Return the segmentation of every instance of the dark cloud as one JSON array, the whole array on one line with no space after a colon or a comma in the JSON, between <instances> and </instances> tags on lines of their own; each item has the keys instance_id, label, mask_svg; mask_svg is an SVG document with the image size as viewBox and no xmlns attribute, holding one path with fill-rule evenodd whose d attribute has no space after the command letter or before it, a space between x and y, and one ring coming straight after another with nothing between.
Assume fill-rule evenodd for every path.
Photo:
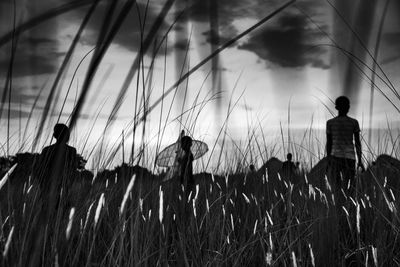
<instances>
[{"instance_id":1,"label":"dark cloud","mask_svg":"<svg viewBox=\"0 0 400 267\"><path fill-rule=\"evenodd\" d=\"M309 64L316 67L323 68L328 68L325 57L325 49L321 47L312 47L324 35L317 30L312 30L307 23L307 18L303 15L298 15L299 9L311 16L322 29L327 29L326 20L326 5L314 0L305 0L295 5L288 6L282 13L277 15L280 19L274 18L266 22L264 28L250 35L250 40L239 48L255 52L260 58L285 67L297 67ZM222 0L218 1L208 0L191 0L189 8L190 19L210 25L210 29L204 33L207 43L214 45L223 44L230 40L239 33L235 27L234 24L241 19L251 19L258 21L282 5L282 1L248 0ZM217 28L211 28L213 19Z\"/></svg>"},{"instance_id":2,"label":"dark cloud","mask_svg":"<svg viewBox=\"0 0 400 267\"><path fill-rule=\"evenodd\" d=\"M32 46L53 46L53 47L57 45L58 43L58 42L52 39L43 37L28 37L23 40L26 44L27 43Z\"/></svg>"},{"instance_id":3,"label":"dark cloud","mask_svg":"<svg viewBox=\"0 0 400 267\"><path fill-rule=\"evenodd\" d=\"M233 35L230 35L229 37L224 34L217 33L217 31L215 30L210 30L203 33L203 34L206 38L206 42L211 43L209 44L219 45L227 42L231 40Z\"/></svg>"},{"instance_id":4,"label":"dark cloud","mask_svg":"<svg viewBox=\"0 0 400 267\"><path fill-rule=\"evenodd\" d=\"M12 119L27 118L29 116L29 112L17 109L11 109L10 112L10 119ZM3 119L7 117L8 115L8 110L4 110L6 111L3 111L2 116Z\"/></svg>"},{"instance_id":5,"label":"dark cloud","mask_svg":"<svg viewBox=\"0 0 400 267\"><path fill-rule=\"evenodd\" d=\"M189 8L188 12L192 20L203 22L207 22L212 19L212 15L218 15L219 24L222 26L227 26L231 24L235 19L240 18L249 18L261 16L262 17L273 11L277 6L283 4L278 0L271 0L267 1L263 0L221 0L217 1L213 0L193 0L189 2Z\"/></svg>"},{"instance_id":6,"label":"dark cloud","mask_svg":"<svg viewBox=\"0 0 400 267\"><path fill-rule=\"evenodd\" d=\"M236 20L242 18L253 18L257 17L257 12L262 9L265 13L268 10L272 11L274 7L273 1L269 1L268 4L264 1L252 0L253 1L245 0L221 0L217 1L211 0L195 0L191 1L187 11L190 17L190 20L209 24L210 30L205 33L208 42L212 44L220 44L229 40L234 36L238 34L237 30L233 27L232 23ZM259 9L253 9L257 4Z\"/></svg>"},{"instance_id":7,"label":"dark cloud","mask_svg":"<svg viewBox=\"0 0 400 267\"><path fill-rule=\"evenodd\" d=\"M114 44L117 44L131 51L138 51L140 48L141 32L143 32L143 38L145 38L156 19L158 15L158 11L150 5L146 11L146 5L141 3L137 3L137 6L134 5L121 27L118 31L113 41ZM104 20L108 7L107 3L101 2L92 16L87 26L84 34L80 41L84 44L89 45L95 45L97 40L98 35ZM79 24L85 15L86 15L87 9L81 9L73 14L73 16L69 18L70 21ZM164 35L169 27L168 22L163 21L161 26L157 34L160 38ZM119 14L121 6L119 6L114 14L114 17ZM143 25L144 30L141 30L141 22ZM143 23L144 17L145 21Z\"/></svg>"},{"instance_id":8,"label":"dark cloud","mask_svg":"<svg viewBox=\"0 0 400 267\"><path fill-rule=\"evenodd\" d=\"M310 28L304 16L291 14L286 14L279 18L277 26L271 27L266 27L254 33L247 42L238 48L255 52L261 58L268 61L283 67L302 67L309 64L315 67L322 68L329 68L324 58L325 48L315 45L325 36L317 30Z\"/></svg>"},{"instance_id":9,"label":"dark cloud","mask_svg":"<svg viewBox=\"0 0 400 267\"><path fill-rule=\"evenodd\" d=\"M57 50L58 46L58 42L48 38L33 37L23 38L23 37L18 41L13 64L13 77L30 76L54 73L57 69L59 64L58 60L59 56L59 52ZM7 73L10 65L11 51L11 47L5 47L9 49L2 49L2 54L0 58L0 69L2 73Z\"/></svg>"},{"instance_id":10,"label":"dark cloud","mask_svg":"<svg viewBox=\"0 0 400 267\"><path fill-rule=\"evenodd\" d=\"M190 49L190 44L188 44L188 40L183 39L181 40L180 40L176 42L175 41L174 48L185 51L189 49Z\"/></svg>"},{"instance_id":11,"label":"dark cloud","mask_svg":"<svg viewBox=\"0 0 400 267\"><path fill-rule=\"evenodd\" d=\"M38 25L20 34L17 38L15 56L13 63L13 77L17 78L19 77L32 76L44 74L52 74L58 69L59 61L59 42L57 41L59 28L59 18L54 18ZM27 1L23 2L17 1L17 23L31 19L46 12L50 9L61 4L61 1L45 1ZM9 66L12 51L11 46L11 41L0 48L0 71L2 74L0 77L4 79L10 67ZM1 28L5 34L13 29L13 16L12 9L9 9L8 12L0 12L4 16L0 16ZM5 8L4 2L0 2L0 9Z\"/></svg>"}]
</instances>

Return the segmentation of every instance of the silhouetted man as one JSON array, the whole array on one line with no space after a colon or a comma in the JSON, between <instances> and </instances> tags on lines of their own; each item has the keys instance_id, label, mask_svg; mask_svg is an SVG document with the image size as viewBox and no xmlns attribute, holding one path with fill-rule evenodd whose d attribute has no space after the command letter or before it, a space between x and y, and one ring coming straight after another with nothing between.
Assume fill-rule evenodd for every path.
<instances>
[{"instance_id":1,"label":"silhouetted man","mask_svg":"<svg viewBox=\"0 0 400 267\"><path fill-rule=\"evenodd\" d=\"M67 126L63 124L55 124L53 136L56 140L55 144L45 147L35 162L34 169L34 176L39 185L39 192L37 205L35 208L35 217L32 226L32 240L35 240L27 252L27 265L32 266L46 265L46 259L50 258L54 259L55 255L64 252L57 250L58 245L54 246L54 244L58 244L59 240L63 238L63 231L60 229L68 208L68 194L73 182L73 178L76 174L78 166L76 149L67 145L70 136L70 132ZM42 257L42 253L48 255L52 255L49 257ZM63 255L58 256L63 257ZM45 262L40 261L45 260Z\"/></svg>"},{"instance_id":2,"label":"silhouetted man","mask_svg":"<svg viewBox=\"0 0 400 267\"><path fill-rule=\"evenodd\" d=\"M352 195L355 189L356 156L355 155L354 150L356 150L358 164L356 165L364 169L362 162L362 155L360 137L360 130L358 121L346 115L350 108L350 102L348 98L344 96L339 96L335 102L335 107L338 111L338 116L327 121L326 127L327 141L326 147L329 164L336 187L337 192L341 189L343 189Z\"/></svg>"},{"instance_id":3,"label":"silhouetted man","mask_svg":"<svg viewBox=\"0 0 400 267\"><path fill-rule=\"evenodd\" d=\"M293 163L292 159L292 155L293 154L289 153L287 155L287 160L284 162L283 162L281 170L281 175L285 178L291 180L294 175L297 168L295 164Z\"/></svg>"},{"instance_id":4,"label":"silhouetted man","mask_svg":"<svg viewBox=\"0 0 400 267\"><path fill-rule=\"evenodd\" d=\"M58 200L58 196L62 187L64 196L67 194L68 190L72 184L74 176L78 168L77 153L75 148L68 145L67 144L69 140L70 134L69 128L63 124L55 124L53 136L56 140L55 144L45 147L42 151L36 165L40 186L41 193L42 197L48 196L49 200Z\"/></svg>"},{"instance_id":5,"label":"silhouetted man","mask_svg":"<svg viewBox=\"0 0 400 267\"><path fill-rule=\"evenodd\" d=\"M187 199L194 186L193 167L193 162L194 158L192 152L191 153L192 139L188 136L183 136L181 139L181 148L183 152L178 159L178 160L180 167L180 179L181 185L185 186L184 187L186 197Z\"/></svg>"},{"instance_id":6,"label":"silhouetted man","mask_svg":"<svg viewBox=\"0 0 400 267\"><path fill-rule=\"evenodd\" d=\"M327 121L326 129L327 137L327 147L328 163L331 180L335 184L334 191L337 217L338 221L339 247L342 260L345 266L359 266L360 260L358 254L354 254L346 258L346 249L353 251L357 248L357 244L355 234L350 230L355 228L354 220L350 220L353 222L353 227L349 228L346 218L347 214L343 213L343 207L347 207L347 209L353 218L353 209L346 204L346 198L350 196L354 198L355 186L356 158L355 153L356 152L358 162L357 167L364 169L362 162L362 157L360 137L360 128L357 120L347 116L350 106L350 102L348 98L344 96L339 96L335 102L335 106L338 111L338 116Z\"/></svg>"}]
</instances>

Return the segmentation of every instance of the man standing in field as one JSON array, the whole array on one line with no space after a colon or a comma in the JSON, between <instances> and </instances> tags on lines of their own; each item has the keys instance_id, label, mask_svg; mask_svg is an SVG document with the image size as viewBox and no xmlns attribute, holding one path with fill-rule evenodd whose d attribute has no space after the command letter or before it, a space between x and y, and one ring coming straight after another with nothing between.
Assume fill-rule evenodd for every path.
<instances>
[{"instance_id":1,"label":"man standing in field","mask_svg":"<svg viewBox=\"0 0 400 267\"><path fill-rule=\"evenodd\" d=\"M72 185L74 176L77 171L78 167L77 153L75 148L67 145L70 137L70 129L64 124L55 124L53 136L56 140L55 144L45 147L42 151L35 165L35 171L40 184L41 196L45 200L47 205L51 205L55 207L61 204L60 194L61 188L63 191L64 202Z\"/></svg>"},{"instance_id":2,"label":"man standing in field","mask_svg":"<svg viewBox=\"0 0 400 267\"><path fill-rule=\"evenodd\" d=\"M356 155L357 157L357 167L364 169L362 162L362 155L360 137L360 128L357 120L347 116L350 106L350 102L348 98L344 96L339 96L335 102L335 107L338 111L338 116L332 119L328 120L326 126L327 142L326 146L327 150L329 174L331 182L334 184L334 191L335 201L338 223L338 229L339 245L338 249L343 266L359 266L360 261L358 253L348 253L356 251L357 245L357 240L352 230L356 227L348 227L346 218L348 215L343 212L343 207L346 208L346 201L347 197L354 197L354 193L356 189L355 173L356 171Z\"/></svg>"},{"instance_id":3,"label":"man standing in field","mask_svg":"<svg viewBox=\"0 0 400 267\"><path fill-rule=\"evenodd\" d=\"M339 96L335 102L335 107L338 111L338 116L327 121L326 127L327 141L326 147L330 171L336 187L336 191L340 191L342 189L352 195L355 190L355 182L356 162L355 151L356 149L357 161L357 167L364 169L362 162L362 155L360 137L360 128L357 120L347 116L347 114L350 108L350 102L348 98L344 96Z\"/></svg>"},{"instance_id":4,"label":"man standing in field","mask_svg":"<svg viewBox=\"0 0 400 267\"><path fill-rule=\"evenodd\" d=\"M65 217L67 211L70 207L69 191L72 186L74 178L78 168L78 162L77 153L75 148L67 145L70 137L70 129L64 124L55 124L53 136L56 140L55 144L48 146L44 148L34 164L33 173L35 179L39 186L38 202L35 207L36 213L33 219L31 237L32 242L26 253L28 265L31 266L48 265L48 258L53 259L56 255L63 260L67 253L59 243L64 238L61 230Z\"/></svg>"},{"instance_id":5,"label":"man standing in field","mask_svg":"<svg viewBox=\"0 0 400 267\"><path fill-rule=\"evenodd\" d=\"M295 183L297 182L293 179L296 173L297 169L296 165L293 163L292 158L293 157L291 153L288 153L287 156L287 160L282 164L281 173L282 177L293 183Z\"/></svg>"}]
</instances>

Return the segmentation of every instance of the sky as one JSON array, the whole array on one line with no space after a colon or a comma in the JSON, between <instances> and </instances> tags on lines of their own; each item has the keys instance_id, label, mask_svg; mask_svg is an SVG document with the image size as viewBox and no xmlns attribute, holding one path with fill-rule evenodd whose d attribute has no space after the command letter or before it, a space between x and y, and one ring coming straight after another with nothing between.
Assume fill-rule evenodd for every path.
<instances>
[{"instance_id":1,"label":"sky","mask_svg":"<svg viewBox=\"0 0 400 267\"><path fill-rule=\"evenodd\" d=\"M323 151L325 122L336 113L332 100L341 95L349 96L351 103L350 116L359 119L365 143L375 147L380 142L376 132L390 128L398 132L400 99L396 91L400 81L397 72L400 65L400 20L400 5L397 1L375 0L352 1L342 0L304 0L294 1L275 14L272 14L286 3L278 0L159 0L139 1L83 0L2 0L0 4L0 79L1 101L0 134L3 155L26 151L40 152L43 146L50 144L53 125L58 121L71 126L72 134L70 142L80 153L93 162L116 164L130 157L134 138L135 161L151 162L158 150L175 141L183 128L193 139L204 140L212 151L228 145L241 149L248 161L257 160L246 154L246 142L261 140L266 147L279 143L279 156L297 148L284 144L294 142L311 128L315 131L316 144L308 144L308 150L317 145ZM139 152L144 146L148 152L143 158ZM371 106L371 84L375 84ZM259 152L266 156L272 149ZM369 137L369 127L374 129ZM371 107L374 116L370 120ZM201 163L207 165L207 157Z\"/></svg>"}]
</instances>

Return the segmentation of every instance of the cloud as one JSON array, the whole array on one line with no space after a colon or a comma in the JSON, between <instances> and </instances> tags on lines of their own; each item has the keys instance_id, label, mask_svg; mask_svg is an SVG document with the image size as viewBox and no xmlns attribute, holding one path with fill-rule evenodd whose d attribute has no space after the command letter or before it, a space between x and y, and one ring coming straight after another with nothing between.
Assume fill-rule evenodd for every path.
<instances>
[{"instance_id":1,"label":"cloud","mask_svg":"<svg viewBox=\"0 0 400 267\"><path fill-rule=\"evenodd\" d=\"M10 119L13 119L26 118L30 115L29 112L23 110L15 109L11 108L13 109L10 109ZM7 118L8 114L8 110L6 109L5 109L2 114L2 119Z\"/></svg>"},{"instance_id":2,"label":"cloud","mask_svg":"<svg viewBox=\"0 0 400 267\"><path fill-rule=\"evenodd\" d=\"M272 19L265 23L265 27L248 35L249 38L246 43L239 44L239 48L251 51L255 53L262 59L284 67L301 67L309 64L318 68L328 68L326 49L321 47L313 47L320 39L325 37L317 30L311 28L305 16L299 13L298 8L312 17L321 28L327 29L327 13L326 5L315 0L305 0L295 5L291 5ZM213 28L208 30L203 33L206 42L210 44L217 44L216 40L219 40L219 44L229 41L241 31L243 27L238 28L236 24L243 19L249 21L258 21L282 5L282 1L270 0L271 1L259 0L225 0L215 1L193 0L189 8L190 19L198 22L205 23L206 27L210 27L211 21L214 20L214 25L218 25L218 28ZM247 25L244 29L251 26Z\"/></svg>"},{"instance_id":3,"label":"cloud","mask_svg":"<svg viewBox=\"0 0 400 267\"><path fill-rule=\"evenodd\" d=\"M211 43L209 44L219 45L227 42L231 40L232 38L225 35L217 34L216 30L210 30L203 33L203 34L206 38L206 42ZM232 36L234 35L229 35Z\"/></svg>"},{"instance_id":4,"label":"cloud","mask_svg":"<svg viewBox=\"0 0 400 267\"><path fill-rule=\"evenodd\" d=\"M156 9L150 5L146 11L146 5L142 3L138 3L134 5L114 38L113 43L121 46L131 51L139 51L141 43L140 41L141 37L141 23L144 24L143 38L145 38L156 19L159 13ZM92 16L87 26L84 34L80 41L82 44L94 46L96 44L97 38L108 9L107 3L101 2ZM86 15L87 9L82 9L73 13L73 16L69 18L69 21L76 24L80 23L85 15ZM157 34L160 37L164 35L169 27L168 23L164 19ZM119 14L121 6L119 6L114 13L114 18ZM145 22L139 22L144 20L145 17Z\"/></svg>"},{"instance_id":5,"label":"cloud","mask_svg":"<svg viewBox=\"0 0 400 267\"><path fill-rule=\"evenodd\" d=\"M183 50L181 51L185 51L189 49L190 49L190 44L188 44L188 40L186 39L182 39L177 41L176 41L173 47L176 49Z\"/></svg>"},{"instance_id":6,"label":"cloud","mask_svg":"<svg viewBox=\"0 0 400 267\"><path fill-rule=\"evenodd\" d=\"M217 14L220 25L227 26L231 24L234 19L240 18L257 17L261 16L262 17L271 12L280 5L282 4L280 0L271 0L267 1L263 0L221 0L217 1L209 0L193 0L189 8L188 12L192 20L203 22L208 22L210 19L210 15Z\"/></svg>"},{"instance_id":7,"label":"cloud","mask_svg":"<svg viewBox=\"0 0 400 267\"><path fill-rule=\"evenodd\" d=\"M278 1L244 0L221 0L217 1L209 0L193 0L187 12L189 15L191 20L197 22L212 24L215 28L205 32L207 38L207 42L211 43L215 43L217 35L221 41L219 43L232 39L232 37L238 34L237 30L233 25L234 21L241 18L255 18L265 16L265 12L269 12L273 10L278 2Z\"/></svg>"},{"instance_id":8,"label":"cloud","mask_svg":"<svg viewBox=\"0 0 400 267\"><path fill-rule=\"evenodd\" d=\"M319 31L309 27L305 17L300 15L287 13L279 18L277 25L265 27L251 35L248 41L238 48L253 52L263 59L283 67L302 67L308 65L318 68L327 68L329 67L324 56L326 53L326 49L320 46L316 46L317 42L324 37Z\"/></svg>"},{"instance_id":9,"label":"cloud","mask_svg":"<svg viewBox=\"0 0 400 267\"><path fill-rule=\"evenodd\" d=\"M59 28L59 18L57 17L44 22L28 30L21 33L16 40L17 47L13 64L13 77L23 77L54 73L58 68L60 55L58 53L59 42L57 41ZM17 4L17 23L24 21L28 21L33 18L48 11L56 6L60 5L60 1L43 0L45 1L29 1ZM0 2L0 9L4 9L0 16L0 33L4 34L10 32L13 28L13 11L5 2ZM9 66L11 54L11 46L12 40L0 48L0 70L2 74L0 78L5 79Z\"/></svg>"},{"instance_id":10,"label":"cloud","mask_svg":"<svg viewBox=\"0 0 400 267\"><path fill-rule=\"evenodd\" d=\"M18 42L13 64L13 76L15 77L30 76L53 73L57 70L59 64L58 60L59 56L59 52L57 50L58 46L58 42L49 38L35 37L29 37L27 38L21 37ZM3 48L0 58L0 71L5 74L9 69L11 50L10 45L7 50Z\"/></svg>"}]
</instances>

